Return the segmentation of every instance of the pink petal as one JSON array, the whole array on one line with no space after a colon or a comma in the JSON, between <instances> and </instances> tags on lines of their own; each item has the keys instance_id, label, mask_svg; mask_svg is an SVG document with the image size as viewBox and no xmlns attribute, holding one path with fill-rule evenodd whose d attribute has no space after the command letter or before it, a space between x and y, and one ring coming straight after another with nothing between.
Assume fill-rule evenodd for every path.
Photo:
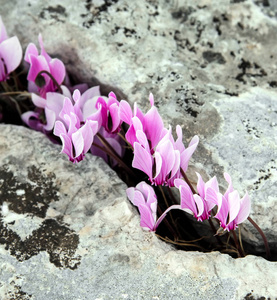
<instances>
[{"instance_id":1,"label":"pink petal","mask_svg":"<svg viewBox=\"0 0 277 300\"><path fill-rule=\"evenodd\" d=\"M152 178L152 164L153 166L152 160L153 160L149 152L146 151L139 143L135 142L134 145L134 156L132 164L132 167L139 169L149 176L149 178Z\"/></svg>"},{"instance_id":2,"label":"pink petal","mask_svg":"<svg viewBox=\"0 0 277 300\"><path fill-rule=\"evenodd\" d=\"M47 131L51 131L53 129L56 119L56 117L55 112L52 111L47 108L44 109L46 110L44 110L47 123L46 124L44 127L45 130Z\"/></svg>"},{"instance_id":3,"label":"pink petal","mask_svg":"<svg viewBox=\"0 0 277 300\"><path fill-rule=\"evenodd\" d=\"M98 126L97 122L93 121L86 121L86 122L79 130L83 138L84 143L83 148L83 152L84 154L88 152L92 144L94 138L94 134L92 128L92 126L97 128Z\"/></svg>"},{"instance_id":4,"label":"pink petal","mask_svg":"<svg viewBox=\"0 0 277 300\"><path fill-rule=\"evenodd\" d=\"M152 212L151 211L148 206L144 205L140 205L138 206L141 217L140 225L143 229L147 230L154 231L155 221L153 218Z\"/></svg>"},{"instance_id":5,"label":"pink petal","mask_svg":"<svg viewBox=\"0 0 277 300\"><path fill-rule=\"evenodd\" d=\"M237 216L236 220L237 224L239 224L245 221L248 217L250 213L251 208L251 204L249 196L247 192L246 193L242 199L241 200L240 206L240 210Z\"/></svg>"},{"instance_id":6,"label":"pink petal","mask_svg":"<svg viewBox=\"0 0 277 300\"><path fill-rule=\"evenodd\" d=\"M196 195L193 195L194 200L196 204L198 212L196 216L199 217L203 214L204 210L204 206L203 201L201 197L199 195L195 194Z\"/></svg>"},{"instance_id":7,"label":"pink petal","mask_svg":"<svg viewBox=\"0 0 277 300\"><path fill-rule=\"evenodd\" d=\"M49 63L49 66L51 75L55 78L58 84L61 85L64 80L66 73L64 64L60 60L55 58L56 59L52 59ZM54 86L56 87L55 83Z\"/></svg>"},{"instance_id":8,"label":"pink petal","mask_svg":"<svg viewBox=\"0 0 277 300\"><path fill-rule=\"evenodd\" d=\"M239 212L240 208L240 199L238 191L237 192L236 190L230 193L229 192L228 198L229 214L228 223L231 223L237 216Z\"/></svg>"},{"instance_id":9,"label":"pink petal","mask_svg":"<svg viewBox=\"0 0 277 300\"><path fill-rule=\"evenodd\" d=\"M119 115L121 120L126 123L130 125L131 124L131 120L133 116L132 114L132 110L128 102L124 100L121 100L119 104Z\"/></svg>"},{"instance_id":10,"label":"pink petal","mask_svg":"<svg viewBox=\"0 0 277 300\"><path fill-rule=\"evenodd\" d=\"M59 136L62 141L62 145L63 145L61 152L62 153L66 153L64 154L68 155L69 159L72 161L73 161L73 157L72 144L71 139L65 134L61 133Z\"/></svg>"},{"instance_id":11,"label":"pink petal","mask_svg":"<svg viewBox=\"0 0 277 300\"><path fill-rule=\"evenodd\" d=\"M34 105L41 108L45 108L46 104L46 99L41 97L34 93L32 93L32 101Z\"/></svg>"},{"instance_id":12,"label":"pink petal","mask_svg":"<svg viewBox=\"0 0 277 300\"><path fill-rule=\"evenodd\" d=\"M41 55L45 58L48 63L51 61L51 58L47 53L44 48L43 39L42 41L42 36L43 35L39 34L38 38L41 50Z\"/></svg>"},{"instance_id":13,"label":"pink petal","mask_svg":"<svg viewBox=\"0 0 277 300\"><path fill-rule=\"evenodd\" d=\"M192 155L196 149L196 148L198 144L199 140L198 136L194 136L189 145L188 148L184 150L181 154L181 167L185 173L187 170L189 161Z\"/></svg>"},{"instance_id":14,"label":"pink petal","mask_svg":"<svg viewBox=\"0 0 277 300\"><path fill-rule=\"evenodd\" d=\"M66 135L67 133L67 131L64 125L61 121L56 121L55 124L53 134L57 136L60 136L62 134Z\"/></svg>"},{"instance_id":15,"label":"pink petal","mask_svg":"<svg viewBox=\"0 0 277 300\"><path fill-rule=\"evenodd\" d=\"M45 71L44 70L49 72L50 71L47 62L43 56L31 56L33 55L29 56L30 60L30 64L31 64L27 78L30 82L31 81L35 82L37 76L41 71ZM49 83L50 79L48 75L44 74L41 75L45 78L46 84L46 85Z\"/></svg>"},{"instance_id":16,"label":"pink petal","mask_svg":"<svg viewBox=\"0 0 277 300\"><path fill-rule=\"evenodd\" d=\"M30 56L38 56L38 51L36 46L32 43L30 43L27 47L26 51L25 52L24 60L30 64L31 64Z\"/></svg>"},{"instance_id":17,"label":"pink petal","mask_svg":"<svg viewBox=\"0 0 277 300\"><path fill-rule=\"evenodd\" d=\"M118 130L119 129L120 131L120 123L121 121L119 115L119 108L117 103L115 103L110 106L109 107L110 116L112 120L112 127L111 132L114 132Z\"/></svg>"},{"instance_id":18,"label":"pink petal","mask_svg":"<svg viewBox=\"0 0 277 300\"><path fill-rule=\"evenodd\" d=\"M89 100L93 99L93 98L95 99L94 106L95 108L95 105L97 98L95 98L100 96L100 88L99 86L95 86L95 87L90 88L85 91L82 95L80 101L80 107L83 108L84 104Z\"/></svg>"},{"instance_id":19,"label":"pink petal","mask_svg":"<svg viewBox=\"0 0 277 300\"><path fill-rule=\"evenodd\" d=\"M159 142L161 137L161 133L164 127L163 121L161 117L158 112L156 107L152 106L151 108L144 117L144 126L145 130L144 130L148 138L151 142L151 149L155 148L158 143Z\"/></svg>"},{"instance_id":20,"label":"pink petal","mask_svg":"<svg viewBox=\"0 0 277 300\"><path fill-rule=\"evenodd\" d=\"M150 93L149 97L150 105L153 106L154 106L154 98L152 93Z\"/></svg>"},{"instance_id":21,"label":"pink petal","mask_svg":"<svg viewBox=\"0 0 277 300\"><path fill-rule=\"evenodd\" d=\"M84 140L82 135L80 131L80 129L72 134L72 143L74 147L75 153L74 158L78 158L83 153L84 147Z\"/></svg>"},{"instance_id":22,"label":"pink petal","mask_svg":"<svg viewBox=\"0 0 277 300\"><path fill-rule=\"evenodd\" d=\"M17 37L15 36L8 39L7 39L0 44L0 55L1 57L4 61L7 69L7 73L9 74L16 69L19 65L22 59L22 49L19 41Z\"/></svg>"},{"instance_id":23,"label":"pink petal","mask_svg":"<svg viewBox=\"0 0 277 300\"><path fill-rule=\"evenodd\" d=\"M198 213L196 206L196 205L192 192L189 187L188 185L181 185L179 188L181 200L181 205L182 209L187 209L191 211L196 217Z\"/></svg>"}]
</instances>

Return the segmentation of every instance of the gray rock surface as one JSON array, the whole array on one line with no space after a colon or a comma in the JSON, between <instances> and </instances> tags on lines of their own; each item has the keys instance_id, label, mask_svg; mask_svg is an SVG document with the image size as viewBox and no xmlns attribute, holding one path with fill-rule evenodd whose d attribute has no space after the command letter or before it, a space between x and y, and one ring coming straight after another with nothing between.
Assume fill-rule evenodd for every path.
<instances>
[{"instance_id":1,"label":"gray rock surface","mask_svg":"<svg viewBox=\"0 0 277 300\"><path fill-rule=\"evenodd\" d=\"M276 144L273 140L276 135L275 119L277 82L276 77L277 62L276 57L277 22L275 1L237 1L233 0L169 1L158 0L144 1L108 0L67 1L52 0L47 2L27 0L20 1L20 6L16 0L1 4L0 12L10 34L17 34L25 48L29 42L36 42L38 33L42 33L46 49L63 60L71 72L79 75L83 80L102 81L105 89L117 91L120 99L123 92L131 103L136 101L147 110L149 91L154 94L158 108L166 123L174 126L180 124L184 129L187 141L197 133L202 141L194 157L194 167L190 168L191 179L196 179L194 171L197 170L207 178L217 175L223 187L226 186L222 175L224 171L230 172L236 187L242 194L246 188L251 196L253 204L252 215L267 235L272 248L276 248L276 209L277 205L275 168ZM257 250L262 251L263 244L261 239L250 224L246 223L244 233L247 239L254 239Z\"/></svg>"},{"instance_id":2,"label":"gray rock surface","mask_svg":"<svg viewBox=\"0 0 277 300\"><path fill-rule=\"evenodd\" d=\"M1 177L0 244L0 299L37 299L41 300L96 299L214 299L222 300L239 299L246 297L264 297L273 299L277 294L276 284L277 280L276 263L267 261L259 257L251 256L241 259L233 259L229 256L216 252L205 254L198 252L177 251L157 238L153 233L144 232L139 226L139 216L126 198L125 193L126 187L101 159L87 155L86 160L76 165L71 164L64 156L58 155L60 147L53 144L40 133L21 127L0 125L0 171Z\"/></svg>"},{"instance_id":3,"label":"gray rock surface","mask_svg":"<svg viewBox=\"0 0 277 300\"><path fill-rule=\"evenodd\" d=\"M195 169L208 178L217 174L220 180L225 170L231 174L235 186L242 194L247 188L252 200L252 217L266 233L272 248L277 249L276 238L277 232L276 221L277 211L276 176L276 112L277 86L276 73L277 65L276 54L277 16L276 1L228 0L173 1L153 0L149 1L103 0L71 1L14 0L1 3L0 13L10 35L17 34L24 47L30 42L36 42L38 33L42 33L46 50L60 57L70 70L85 80L100 81L124 92L130 102L136 101L146 110L148 106L148 93L152 92L166 124L181 125L188 140L197 133L202 141L194 157L194 162L190 168L190 176L194 179ZM277 297L276 289L260 279L277 277L273 270L265 272L275 265L258 258L250 257L235 261L225 255L215 254L184 253L168 250L171 256L182 255L182 262L191 265L189 257L206 258L222 261L222 265L229 268L227 277L238 281L239 287L230 283L232 293L217 299L241 299L252 290L255 296ZM29 233L39 229L46 216L38 211L35 216L28 217L28 208L24 208L24 217L18 216L17 222L9 221L10 213L17 209L14 203L12 209L4 219L9 229L15 230L21 239L28 239ZM44 206L55 220L64 215L64 202L54 201L55 205L61 202L61 207L48 205L49 198L58 198L54 191L45 197ZM257 251L263 249L262 240L247 221L243 227L243 236L255 243ZM66 264L57 258L55 246L52 251L40 252L27 262L39 259L44 263L46 255L62 267ZM159 297L144 286L137 294L121 291L127 297ZM247 282L233 277L238 264L248 271ZM72 268L78 264L78 252L74 252L67 263ZM82 219L88 220L73 200L71 208ZM75 232L65 228L60 235L70 236L76 245ZM160 275L154 274L161 282L161 293L170 289ZM194 286L202 291L207 289L186 278L187 287ZM214 287L223 292L229 290L222 282L216 281ZM28 284L20 278L14 282L14 290L23 283L24 289ZM76 229L68 216L62 218L76 232L82 228ZM150 235L143 233L135 225L132 230L148 239ZM14 193L21 199L23 190L20 186ZM79 192L68 192L71 197L77 193L86 193L81 187ZM120 280L114 277L110 282L116 286ZM87 281L75 278L76 286ZM67 256L71 249L66 248L60 253ZM18 259L31 256L18 252ZM83 274L86 278L94 276L86 270ZM39 192L42 196L47 186L43 186ZM99 208L93 205L89 209L93 212ZM25 170L24 177L28 178L30 170ZM168 247L155 240L159 247ZM201 294L194 294L195 299L200 299ZM36 262L32 266L40 267L41 263ZM47 222L44 226L58 226ZM80 272L83 263L74 272ZM23 264L18 262L15 271ZM103 242L103 248L108 249L108 245ZM114 298L126 297L118 294ZM126 197L121 190L120 197ZM68 183L69 190L74 188ZM226 184L221 180L222 188ZM100 257L101 264L105 258ZM120 268L125 269L124 263Z\"/></svg>"}]
</instances>

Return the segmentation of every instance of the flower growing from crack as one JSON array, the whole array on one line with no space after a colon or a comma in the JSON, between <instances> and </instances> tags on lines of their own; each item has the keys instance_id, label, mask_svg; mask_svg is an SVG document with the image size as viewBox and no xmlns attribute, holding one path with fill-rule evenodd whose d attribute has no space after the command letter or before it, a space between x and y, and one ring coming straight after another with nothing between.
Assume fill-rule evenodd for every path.
<instances>
[{"instance_id":1,"label":"flower growing from crack","mask_svg":"<svg viewBox=\"0 0 277 300\"><path fill-rule=\"evenodd\" d=\"M29 72L27 77L28 81L28 88L30 92L39 93L41 97L45 98L47 92L56 92L64 80L66 74L65 67L62 61L56 58L52 59L47 53L44 48L41 33L38 38L41 50L40 55L36 46L32 43L29 44L26 50L24 60L30 64Z\"/></svg>"},{"instance_id":2,"label":"flower growing from crack","mask_svg":"<svg viewBox=\"0 0 277 300\"><path fill-rule=\"evenodd\" d=\"M138 207L140 214L141 218L140 225L144 230L151 231L155 232L157 228L162 221L166 216L169 211L173 209L181 209L181 205L173 205L166 209L161 216L157 219L157 197L154 190L152 186L149 185L143 181L138 184L135 188L133 187L128 188L126 191L127 196L134 205Z\"/></svg>"},{"instance_id":3,"label":"flower growing from crack","mask_svg":"<svg viewBox=\"0 0 277 300\"><path fill-rule=\"evenodd\" d=\"M74 106L70 99L66 97L64 99L63 107L59 115L60 120L55 121L54 134L55 135L61 138L63 148L61 152L67 154L70 160L74 163L78 162L84 159L85 154L89 151L93 142L94 137L99 129L99 121L89 119L89 116L85 119L81 109L81 101L82 99L79 91L75 90L73 94Z\"/></svg>"},{"instance_id":4,"label":"flower growing from crack","mask_svg":"<svg viewBox=\"0 0 277 300\"><path fill-rule=\"evenodd\" d=\"M9 78L9 74L15 70L19 65L21 61L22 57L22 49L19 41L17 37L16 36L9 38L8 38L5 27L2 20L1 15L0 17L0 81L5 81Z\"/></svg>"},{"instance_id":5,"label":"flower growing from crack","mask_svg":"<svg viewBox=\"0 0 277 300\"><path fill-rule=\"evenodd\" d=\"M180 200L182 209L189 213L193 214L198 221L202 221L208 219L211 215L211 211L213 207L217 204L216 200L216 196L219 191L218 184L216 177L214 177L205 183L202 178L200 174L197 173L198 179L197 188L198 194L194 194L188 184L182 179L175 179L174 183L175 187L179 189L180 195Z\"/></svg>"},{"instance_id":6,"label":"flower growing from crack","mask_svg":"<svg viewBox=\"0 0 277 300\"><path fill-rule=\"evenodd\" d=\"M63 121L59 115L63 108L64 103L64 99L67 97L73 103L75 103L74 108L81 122L83 122L87 119L93 119L97 121L101 121L101 111L95 108L95 104L100 94L99 86L93 87L87 90L82 94L77 92L72 96L68 88L64 86L60 86L64 94L54 92L50 92L46 93L46 99L36 94L32 93L32 102L36 107L36 111L29 111L24 113L21 117L24 122L31 128L38 131L41 131L46 134L52 131L56 120Z\"/></svg>"},{"instance_id":7,"label":"flower growing from crack","mask_svg":"<svg viewBox=\"0 0 277 300\"><path fill-rule=\"evenodd\" d=\"M182 141L182 128L178 125L176 129L178 138L175 142L170 127L168 131L164 126L162 119L154 105L154 99L152 94L150 94L149 99L152 108L144 115L134 104L134 113L133 115L130 105L125 101L120 101L120 117L125 123L129 124L129 128L125 136L127 141L129 142L134 149L134 156L132 166L142 171L147 174L151 183L157 185L161 185L165 184L170 186L174 186L174 179L182 177L182 172L186 172L189 160L198 145L199 139L196 135L190 143L188 148L185 148Z\"/></svg>"},{"instance_id":8,"label":"flower growing from crack","mask_svg":"<svg viewBox=\"0 0 277 300\"><path fill-rule=\"evenodd\" d=\"M218 208L217 213L215 216L220 222L220 226L225 230L230 231L236 229L240 223L244 222L250 214L251 204L249 196L247 191L243 198L240 198L238 191L234 190L231 179L230 175L228 173L224 173L225 180L227 181L229 185L224 195L217 193L217 204Z\"/></svg>"},{"instance_id":9,"label":"flower growing from crack","mask_svg":"<svg viewBox=\"0 0 277 300\"><path fill-rule=\"evenodd\" d=\"M140 226L144 229L150 231L155 231L156 229L156 224L157 214L156 216L157 208L157 197L155 193L153 188L151 186L144 182L140 182L135 188L133 187L126 189L126 193L129 199L134 205L138 207L141 217Z\"/></svg>"},{"instance_id":10,"label":"flower growing from crack","mask_svg":"<svg viewBox=\"0 0 277 300\"><path fill-rule=\"evenodd\" d=\"M120 131L121 129L122 120L120 119L119 112L119 103L117 99L115 94L111 91L108 96L108 98L102 96L98 98L95 106L97 107L101 106L102 125L108 133L116 133Z\"/></svg>"}]
</instances>

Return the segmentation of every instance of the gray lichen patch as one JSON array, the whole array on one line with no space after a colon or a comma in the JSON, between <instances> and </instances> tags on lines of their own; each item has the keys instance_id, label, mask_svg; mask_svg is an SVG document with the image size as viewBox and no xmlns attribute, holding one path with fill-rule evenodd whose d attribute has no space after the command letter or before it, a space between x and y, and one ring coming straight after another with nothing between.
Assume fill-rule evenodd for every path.
<instances>
[{"instance_id":1,"label":"gray lichen patch","mask_svg":"<svg viewBox=\"0 0 277 300\"><path fill-rule=\"evenodd\" d=\"M8 165L3 165L0 169L1 194L0 203L7 202L9 205L9 209L10 209L19 214L30 213L41 218L45 217L48 208L51 201L58 201L58 189L53 182L55 175L53 174L44 175L36 166L32 166L28 167L27 172L27 181L23 180L14 176L12 171L9 171Z\"/></svg>"},{"instance_id":2,"label":"gray lichen patch","mask_svg":"<svg viewBox=\"0 0 277 300\"><path fill-rule=\"evenodd\" d=\"M27 260L41 251L46 251L49 255L49 260L57 267L75 269L80 263L81 257L75 253L79 243L79 237L75 232L56 220L52 219L43 220L51 202L59 200L58 193L58 189L54 182L55 177L54 173L44 174L39 168L34 165L27 167L27 177L23 179L16 176L10 171L8 165L3 165L0 169L1 196L0 201L0 205L4 206L0 215L0 244L4 244L6 250L20 261ZM7 224L3 221L3 214L8 215L10 210L18 215L25 215L25 221L30 216L42 218L42 223L24 239L13 229L13 224L20 221L14 220Z\"/></svg>"}]
</instances>

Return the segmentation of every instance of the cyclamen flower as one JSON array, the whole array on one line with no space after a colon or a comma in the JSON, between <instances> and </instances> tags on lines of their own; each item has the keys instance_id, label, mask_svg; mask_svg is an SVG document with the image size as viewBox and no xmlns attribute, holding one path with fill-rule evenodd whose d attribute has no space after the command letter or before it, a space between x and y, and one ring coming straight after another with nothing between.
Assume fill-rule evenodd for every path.
<instances>
[{"instance_id":1,"label":"cyclamen flower","mask_svg":"<svg viewBox=\"0 0 277 300\"><path fill-rule=\"evenodd\" d=\"M8 37L5 27L2 20L1 15L0 18L0 81L5 81L9 78L9 74L16 69L19 65L22 59L22 49L19 41L17 37L16 36L9 38Z\"/></svg>"},{"instance_id":2,"label":"cyclamen flower","mask_svg":"<svg viewBox=\"0 0 277 300\"><path fill-rule=\"evenodd\" d=\"M138 184L135 188L133 187L127 189L126 192L128 198L134 205L138 207L141 217L140 225L144 230L156 232L157 228L162 221L166 216L169 211L173 209L181 209L181 205L173 205L166 209L161 216L157 219L157 197L154 190L152 186L149 185L143 181Z\"/></svg>"},{"instance_id":3,"label":"cyclamen flower","mask_svg":"<svg viewBox=\"0 0 277 300\"><path fill-rule=\"evenodd\" d=\"M182 167L184 172L187 170L189 160L196 148L198 143L198 138L196 135L190 143L187 149L185 149L184 145L182 150L175 143L171 133L171 129L169 129L163 138L158 143L155 149L150 149L146 135L142 130L138 130L136 134L138 141L134 143L134 157L132 166L141 170L148 175L151 184L160 185L166 184L170 186L174 186L174 179L177 178L182 177L181 172Z\"/></svg>"},{"instance_id":4,"label":"cyclamen flower","mask_svg":"<svg viewBox=\"0 0 277 300\"><path fill-rule=\"evenodd\" d=\"M125 136L127 140L134 148L134 157L132 165L133 167L141 170L148 175L150 182L153 184L159 185L166 184L170 186L174 186L174 179L181 177L181 169L185 172L187 169L189 160L198 145L199 140L197 136L193 138L187 149L184 146L182 142L182 131L179 125L176 129L178 138L175 142L171 133L171 127L168 131L164 126L162 119L154 105L154 99L152 94L150 94L149 99L151 106L151 108L145 115L139 110L135 103L133 115L130 105L125 101L121 101L119 106L120 118L130 126Z\"/></svg>"},{"instance_id":5,"label":"cyclamen flower","mask_svg":"<svg viewBox=\"0 0 277 300\"><path fill-rule=\"evenodd\" d=\"M61 60L56 58L52 59L47 53L44 48L41 33L38 38L41 50L40 56L38 53L37 47L32 43L29 44L26 50L25 56L24 58L26 62L30 64L30 67L27 79L28 79L28 88L30 92L39 92L41 97L45 98L47 92L55 92L58 88L51 78L50 78L48 74L44 73L40 74L44 78L42 86L37 86L36 83L37 77L41 71L46 71L52 75L55 79L58 84L61 85L64 79L66 74L65 67Z\"/></svg>"},{"instance_id":6,"label":"cyclamen flower","mask_svg":"<svg viewBox=\"0 0 277 300\"><path fill-rule=\"evenodd\" d=\"M181 205L182 209L188 212L193 214L198 221L202 221L208 219L211 215L211 211L213 207L217 204L216 199L216 195L219 191L218 184L216 177L214 177L205 183L202 178L200 174L197 173L198 179L197 188L198 194L193 194L188 184L184 180L180 179L175 179L174 183L175 187L179 189L180 193Z\"/></svg>"},{"instance_id":7,"label":"cyclamen flower","mask_svg":"<svg viewBox=\"0 0 277 300\"><path fill-rule=\"evenodd\" d=\"M155 231L156 229L156 223L157 215L156 217L157 207L157 197L152 187L144 182L140 182L136 187L137 188L132 187L127 189L126 193L129 199L134 205L138 207L141 217L140 226L144 229L150 231Z\"/></svg>"},{"instance_id":8,"label":"cyclamen flower","mask_svg":"<svg viewBox=\"0 0 277 300\"><path fill-rule=\"evenodd\" d=\"M120 131L121 127L122 121L119 116L119 103L117 99L115 94L113 92L109 92L108 98L102 96L98 98L95 106L97 107L101 106L102 124L102 125L108 133L116 133Z\"/></svg>"},{"instance_id":9,"label":"cyclamen flower","mask_svg":"<svg viewBox=\"0 0 277 300\"><path fill-rule=\"evenodd\" d=\"M93 87L87 90L81 95L78 93L74 94L75 99L73 99L70 91L65 86L61 86L63 94L52 92L48 92L45 99L33 93L32 94L32 100L33 104L37 107L37 111L30 111L26 112L21 116L23 121L30 127L35 130L40 131L47 133L53 130L55 122L58 120L63 121L59 115L63 108L64 102L65 97L69 98L73 104L73 101L75 104L75 109L80 121L84 123L86 119L96 120L101 123L101 111L96 109L95 106L97 99L100 95L100 91L99 86ZM43 121L41 115L44 115L46 121Z\"/></svg>"},{"instance_id":10,"label":"cyclamen flower","mask_svg":"<svg viewBox=\"0 0 277 300\"><path fill-rule=\"evenodd\" d=\"M220 221L220 225L223 229L228 231L235 230L239 224L246 220L249 215L251 207L250 199L247 191L243 198L240 198L238 191L233 189L231 178L228 173L224 173L224 177L229 184L228 188L224 195L217 193L217 204L218 208L217 213L215 217Z\"/></svg>"},{"instance_id":11,"label":"cyclamen flower","mask_svg":"<svg viewBox=\"0 0 277 300\"><path fill-rule=\"evenodd\" d=\"M155 148L159 141L165 135L167 131L164 127L163 120L159 114L157 109L154 105L154 99L152 94L150 94L149 99L151 105L151 109L144 115L138 107L136 103L134 105L134 115L130 106L125 100L120 101L119 110L120 117L122 121L123 121L129 125L129 129L126 133L125 137L130 144L134 147L134 142L138 141L136 134L137 130L142 130L145 134L148 141L151 152L153 152L154 147Z\"/></svg>"},{"instance_id":12,"label":"cyclamen flower","mask_svg":"<svg viewBox=\"0 0 277 300\"><path fill-rule=\"evenodd\" d=\"M99 124L96 120L85 119L81 111L81 97L80 93L77 89L73 95L73 99L75 102L74 106L70 99L66 97L64 100L63 110L58 114L62 121L56 120L54 130L54 135L59 136L62 141L63 147L61 152L67 154L69 158L69 160L75 163L83 160L85 155L89 150L92 144L95 135L99 129Z\"/></svg>"}]
</instances>

